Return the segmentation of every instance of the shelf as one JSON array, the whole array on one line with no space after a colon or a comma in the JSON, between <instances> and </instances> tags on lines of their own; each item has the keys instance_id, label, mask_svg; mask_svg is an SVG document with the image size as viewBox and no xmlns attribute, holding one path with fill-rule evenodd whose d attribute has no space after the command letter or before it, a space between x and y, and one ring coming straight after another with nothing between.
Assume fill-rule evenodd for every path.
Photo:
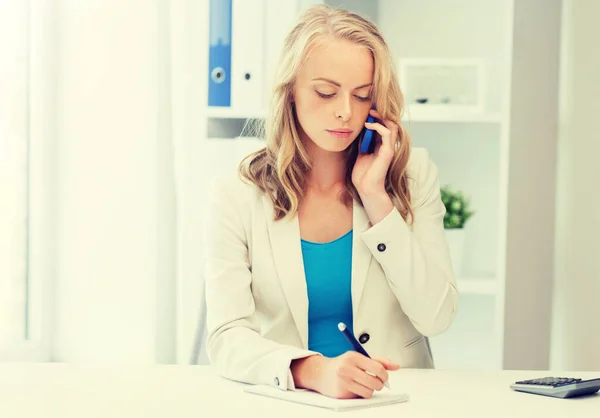
<instances>
[{"instance_id":1,"label":"shelf","mask_svg":"<svg viewBox=\"0 0 600 418\"><path fill-rule=\"evenodd\" d=\"M459 294L472 294L495 295L497 294L499 289L498 282L494 276L480 276L476 277L470 276L458 277L456 278Z\"/></svg>"},{"instance_id":2,"label":"shelf","mask_svg":"<svg viewBox=\"0 0 600 418\"><path fill-rule=\"evenodd\" d=\"M403 123L481 123L500 124L502 121L501 115L498 113L472 114L457 115L447 114L442 114L414 113L408 116L405 115L403 119Z\"/></svg>"},{"instance_id":3,"label":"shelf","mask_svg":"<svg viewBox=\"0 0 600 418\"><path fill-rule=\"evenodd\" d=\"M419 112L404 117L402 120L403 123L479 123L500 124L502 120L500 113L473 114L455 115L442 113L438 114ZM207 112L208 118L217 119L263 119L266 115L264 110L245 111L222 107L208 107Z\"/></svg>"},{"instance_id":4,"label":"shelf","mask_svg":"<svg viewBox=\"0 0 600 418\"><path fill-rule=\"evenodd\" d=\"M207 107L207 114L208 118L219 119L261 119L265 118L266 114L264 110L259 109L251 111L238 110L225 107Z\"/></svg>"}]
</instances>

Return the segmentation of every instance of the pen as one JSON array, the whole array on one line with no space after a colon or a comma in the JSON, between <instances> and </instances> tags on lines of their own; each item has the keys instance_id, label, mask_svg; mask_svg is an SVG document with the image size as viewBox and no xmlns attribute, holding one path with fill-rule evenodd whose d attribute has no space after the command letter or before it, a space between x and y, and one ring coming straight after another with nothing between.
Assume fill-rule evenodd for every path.
<instances>
[{"instance_id":1,"label":"pen","mask_svg":"<svg viewBox=\"0 0 600 418\"><path fill-rule=\"evenodd\" d=\"M343 322L338 323L338 328L352 346L354 350L367 357L371 358L370 356L346 326ZM390 389L389 382L384 382L384 386ZM366 372L374 377L378 377L374 373L367 371Z\"/></svg>"}]
</instances>

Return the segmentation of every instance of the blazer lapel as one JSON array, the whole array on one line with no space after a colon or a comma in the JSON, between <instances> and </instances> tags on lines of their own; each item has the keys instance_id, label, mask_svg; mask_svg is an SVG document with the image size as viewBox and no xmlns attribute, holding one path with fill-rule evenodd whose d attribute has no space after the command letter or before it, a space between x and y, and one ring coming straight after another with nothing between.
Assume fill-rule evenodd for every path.
<instances>
[{"instance_id":1,"label":"blazer lapel","mask_svg":"<svg viewBox=\"0 0 600 418\"><path fill-rule=\"evenodd\" d=\"M351 293L352 297L353 317L356 318L357 313L372 258L371 252L361 238L362 233L372 226L366 212L361 204L355 200L353 207L353 243L352 266L352 284Z\"/></svg>"},{"instance_id":2,"label":"blazer lapel","mask_svg":"<svg viewBox=\"0 0 600 418\"><path fill-rule=\"evenodd\" d=\"M283 291L301 339L304 349L308 348L308 301L306 281L304 271L298 217L296 216L290 219L285 218L277 221L274 220L274 210L271 200L265 195L263 199L273 257Z\"/></svg>"}]
</instances>

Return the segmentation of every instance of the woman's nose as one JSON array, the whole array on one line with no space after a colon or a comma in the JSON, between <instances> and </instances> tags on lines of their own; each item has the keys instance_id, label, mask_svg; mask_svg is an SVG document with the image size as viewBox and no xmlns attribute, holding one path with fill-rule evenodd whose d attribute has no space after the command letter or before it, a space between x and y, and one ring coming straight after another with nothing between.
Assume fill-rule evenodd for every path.
<instances>
[{"instance_id":1,"label":"woman's nose","mask_svg":"<svg viewBox=\"0 0 600 418\"><path fill-rule=\"evenodd\" d=\"M351 117L352 113L350 100L346 98L342 98L341 100L340 98L335 114L336 118L341 120L345 122L349 120Z\"/></svg>"}]
</instances>

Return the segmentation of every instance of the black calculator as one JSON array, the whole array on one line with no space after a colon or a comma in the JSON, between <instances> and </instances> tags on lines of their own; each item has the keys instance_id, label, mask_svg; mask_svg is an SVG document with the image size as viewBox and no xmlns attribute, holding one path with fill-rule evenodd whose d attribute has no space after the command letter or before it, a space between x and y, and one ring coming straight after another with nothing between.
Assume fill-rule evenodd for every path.
<instances>
[{"instance_id":1,"label":"black calculator","mask_svg":"<svg viewBox=\"0 0 600 418\"><path fill-rule=\"evenodd\" d=\"M561 398L568 398L592 394L600 391L600 378L585 380L576 378L560 377L545 377L535 379L518 381L510 386L512 390L535 394Z\"/></svg>"}]
</instances>

